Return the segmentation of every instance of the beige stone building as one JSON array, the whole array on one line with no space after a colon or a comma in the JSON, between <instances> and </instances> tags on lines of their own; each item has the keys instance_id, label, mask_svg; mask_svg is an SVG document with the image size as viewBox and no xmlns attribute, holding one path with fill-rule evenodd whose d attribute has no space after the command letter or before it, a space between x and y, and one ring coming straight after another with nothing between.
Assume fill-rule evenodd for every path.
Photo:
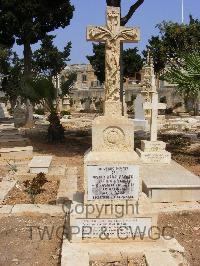
<instances>
[{"instance_id":1,"label":"beige stone building","mask_svg":"<svg viewBox=\"0 0 200 266\"><path fill-rule=\"evenodd\" d=\"M73 72L77 74L77 79L73 87L73 90L88 90L91 88L97 87L101 87L100 82L98 81L93 69L91 65L89 64L74 64L68 66L61 72L60 76L60 80L61 82L67 80L69 74Z\"/></svg>"},{"instance_id":2,"label":"beige stone building","mask_svg":"<svg viewBox=\"0 0 200 266\"><path fill-rule=\"evenodd\" d=\"M77 100L90 98L90 99L94 98L98 100L100 99L104 99L104 84L100 84L97 78L91 65L89 64L73 64L67 66L61 73L59 76L60 83L63 81L67 80L69 74L73 72L77 73L77 79L71 91L71 95L72 99L76 102ZM124 83L125 97L125 102L131 102L135 96L143 90L142 84L144 80L144 68L140 72L135 74L135 76L126 79ZM159 81L159 86L158 90L160 99L166 98L168 107L172 107L178 102L182 101L181 97L175 93L174 86L163 81Z\"/></svg>"}]
</instances>

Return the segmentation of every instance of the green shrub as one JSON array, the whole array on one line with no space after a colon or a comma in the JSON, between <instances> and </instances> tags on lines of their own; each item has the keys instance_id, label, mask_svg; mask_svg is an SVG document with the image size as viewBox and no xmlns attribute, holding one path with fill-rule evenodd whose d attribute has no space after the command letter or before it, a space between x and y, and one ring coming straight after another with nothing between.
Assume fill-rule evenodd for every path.
<instances>
[{"instance_id":1,"label":"green shrub","mask_svg":"<svg viewBox=\"0 0 200 266\"><path fill-rule=\"evenodd\" d=\"M45 115L45 113L44 109L40 108L38 110L37 108L34 112L36 113L34 114L41 115Z\"/></svg>"},{"instance_id":2,"label":"green shrub","mask_svg":"<svg viewBox=\"0 0 200 266\"><path fill-rule=\"evenodd\" d=\"M70 115L71 115L70 111L62 111L60 112L61 116Z\"/></svg>"}]
</instances>

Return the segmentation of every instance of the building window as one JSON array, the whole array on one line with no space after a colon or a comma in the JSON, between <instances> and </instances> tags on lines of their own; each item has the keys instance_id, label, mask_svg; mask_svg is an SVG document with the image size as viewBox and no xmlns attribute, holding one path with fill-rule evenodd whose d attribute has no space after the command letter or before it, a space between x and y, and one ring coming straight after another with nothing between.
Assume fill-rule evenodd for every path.
<instances>
[{"instance_id":1,"label":"building window","mask_svg":"<svg viewBox=\"0 0 200 266\"><path fill-rule=\"evenodd\" d=\"M87 75L83 74L82 77L82 82L87 82Z\"/></svg>"},{"instance_id":2,"label":"building window","mask_svg":"<svg viewBox=\"0 0 200 266\"><path fill-rule=\"evenodd\" d=\"M91 84L92 89L93 88L100 87L101 85L100 86L100 81L98 80L94 81L92 81Z\"/></svg>"}]
</instances>

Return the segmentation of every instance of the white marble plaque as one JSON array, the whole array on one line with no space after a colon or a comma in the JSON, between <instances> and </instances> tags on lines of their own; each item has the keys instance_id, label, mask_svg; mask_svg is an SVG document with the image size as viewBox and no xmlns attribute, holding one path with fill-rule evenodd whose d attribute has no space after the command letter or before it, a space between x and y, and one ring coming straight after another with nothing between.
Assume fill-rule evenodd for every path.
<instances>
[{"instance_id":1,"label":"white marble plaque","mask_svg":"<svg viewBox=\"0 0 200 266\"><path fill-rule=\"evenodd\" d=\"M152 222L152 218L150 217L136 217L138 218L108 219L78 219L77 218L76 225L79 230L78 229L78 234L76 236L84 239L91 238L98 238L104 240L102 239L116 238L120 240L122 240L130 238L134 239L137 237L146 237L151 236Z\"/></svg>"},{"instance_id":2,"label":"white marble plaque","mask_svg":"<svg viewBox=\"0 0 200 266\"><path fill-rule=\"evenodd\" d=\"M88 200L126 200L133 199L137 200L139 195L139 167L134 165L134 166L130 165L120 166L109 166L101 165L103 166L92 165L87 166L88 182Z\"/></svg>"}]
</instances>

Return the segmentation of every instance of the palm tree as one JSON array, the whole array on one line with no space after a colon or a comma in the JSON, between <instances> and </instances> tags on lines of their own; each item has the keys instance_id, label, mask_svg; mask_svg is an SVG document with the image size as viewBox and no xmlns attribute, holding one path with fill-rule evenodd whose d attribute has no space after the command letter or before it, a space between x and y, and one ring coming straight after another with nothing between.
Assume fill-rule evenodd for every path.
<instances>
[{"instance_id":1,"label":"palm tree","mask_svg":"<svg viewBox=\"0 0 200 266\"><path fill-rule=\"evenodd\" d=\"M182 60L184 63L182 68L176 65L171 67L163 76L163 79L173 84L177 84L177 91L183 96L185 100L192 99L194 104L194 114L197 115L200 96L200 53L194 52L195 53L188 54L183 57Z\"/></svg>"}]
</instances>

